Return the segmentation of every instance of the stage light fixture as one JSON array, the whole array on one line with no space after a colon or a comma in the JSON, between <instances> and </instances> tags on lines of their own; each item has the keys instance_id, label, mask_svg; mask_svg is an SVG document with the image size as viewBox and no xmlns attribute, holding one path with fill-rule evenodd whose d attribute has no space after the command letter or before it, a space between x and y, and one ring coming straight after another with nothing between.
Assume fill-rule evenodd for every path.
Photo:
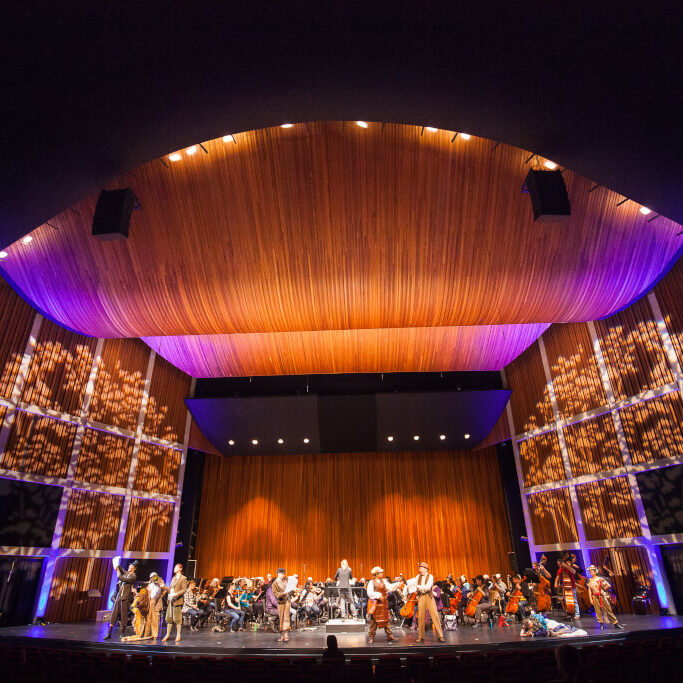
<instances>
[{"instance_id":1,"label":"stage light fixture","mask_svg":"<svg viewBox=\"0 0 683 683\"><path fill-rule=\"evenodd\" d=\"M233 136L229 134L230 135L224 135L222 139L224 143L230 142L233 140Z\"/></svg>"},{"instance_id":2,"label":"stage light fixture","mask_svg":"<svg viewBox=\"0 0 683 683\"><path fill-rule=\"evenodd\" d=\"M419 435L414 435L413 438L415 441L419 441L420 437Z\"/></svg>"},{"instance_id":3,"label":"stage light fixture","mask_svg":"<svg viewBox=\"0 0 683 683\"><path fill-rule=\"evenodd\" d=\"M391 436L387 436L387 441L392 442L394 439L394 437L390 435Z\"/></svg>"},{"instance_id":4,"label":"stage light fixture","mask_svg":"<svg viewBox=\"0 0 683 683\"><path fill-rule=\"evenodd\" d=\"M5 251L0 251L0 259L5 259L8 255L9 254Z\"/></svg>"},{"instance_id":5,"label":"stage light fixture","mask_svg":"<svg viewBox=\"0 0 683 683\"><path fill-rule=\"evenodd\" d=\"M544 166L549 169L551 170L555 170L557 168L557 164L549 160L547 160L544 162Z\"/></svg>"},{"instance_id":6,"label":"stage light fixture","mask_svg":"<svg viewBox=\"0 0 683 683\"><path fill-rule=\"evenodd\" d=\"M169 160L173 162L176 162L181 160L181 155L178 153L174 153L169 155Z\"/></svg>"},{"instance_id":7,"label":"stage light fixture","mask_svg":"<svg viewBox=\"0 0 683 683\"><path fill-rule=\"evenodd\" d=\"M469 433L465 433L467 434L464 434L464 438L467 439L469 439L471 435Z\"/></svg>"},{"instance_id":8,"label":"stage light fixture","mask_svg":"<svg viewBox=\"0 0 683 683\"><path fill-rule=\"evenodd\" d=\"M228 441L228 445L232 446L236 443L232 439Z\"/></svg>"},{"instance_id":9,"label":"stage light fixture","mask_svg":"<svg viewBox=\"0 0 683 683\"><path fill-rule=\"evenodd\" d=\"M356 121L356 123L359 127L368 129L368 123L364 121Z\"/></svg>"},{"instance_id":10,"label":"stage light fixture","mask_svg":"<svg viewBox=\"0 0 683 683\"><path fill-rule=\"evenodd\" d=\"M256 439L254 439L250 442L254 445L258 445L258 440Z\"/></svg>"},{"instance_id":11,"label":"stage light fixture","mask_svg":"<svg viewBox=\"0 0 683 683\"><path fill-rule=\"evenodd\" d=\"M426 129L427 131L432 132L437 132L438 129L435 127L431 127L427 126Z\"/></svg>"},{"instance_id":12,"label":"stage light fixture","mask_svg":"<svg viewBox=\"0 0 683 683\"><path fill-rule=\"evenodd\" d=\"M289 128L293 127L293 124L291 123L283 123L285 124L281 124L281 128Z\"/></svg>"},{"instance_id":13,"label":"stage light fixture","mask_svg":"<svg viewBox=\"0 0 683 683\"><path fill-rule=\"evenodd\" d=\"M284 442L285 441L281 438L280 437L277 441L278 444L283 444Z\"/></svg>"},{"instance_id":14,"label":"stage light fixture","mask_svg":"<svg viewBox=\"0 0 683 683\"><path fill-rule=\"evenodd\" d=\"M446 435L442 434L441 434L439 438L441 439L439 440L443 440L442 441L446 439Z\"/></svg>"},{"instance_id":15,"label":"stage light fixture","mask_svg":"<svg viewBox=\"0 0 683 683\"><path fill-rule=\"evenodd\" d=\"M651 212L652 211L648 208L644 206L641 206L639 210L641 214L645 215L649 215Z\"/></svg>"},{"instance_id":16,"label":"stage light fixture","mask_svg":"<svg viewBox=\"0 0 683 683\"><path fill-rule=\"evenodd\" d=\"M470 140L471 136L470 134L464 133L460 133L460 137L464 140L466 141Z\"/></svg>"},{"instance_id":17,"label":"stage light fixture","mask_svg":"<svg viewBox=\"0 0 683 683\"><path fill-rule=\"evenodd\" d=\"M30 243L33 239L34 238L30 235L27 235L22 238L22 243L26 245Z\"/></svg>"},{"instance_id":18,"label":"stage light fixture","mask_svg":"<svg viewBox=\"0 0 683 683\"><path fill-rule=\"evenodd\" d=\"M304 438L303 440L304 444L308 444L310 440L308 439L310 438Z\"/></svg>"},{"instance_id":19,"label":"stage light fixture","mask_svg":"<svg viewBox=\"0 0 683 683\"><path fill-rule=\"evenodd\" d=\"M191 156L195 154L197 150L197 146L195 145L194 145L186 149L186 154Z\"/></svg>"}]
</instances>

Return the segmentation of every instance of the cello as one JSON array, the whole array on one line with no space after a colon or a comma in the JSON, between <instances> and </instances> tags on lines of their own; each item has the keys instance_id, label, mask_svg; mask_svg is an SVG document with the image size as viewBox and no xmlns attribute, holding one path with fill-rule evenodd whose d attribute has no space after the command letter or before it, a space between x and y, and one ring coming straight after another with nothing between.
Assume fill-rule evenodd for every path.
<instances>
[{"instance_id":1,"label":"cello","mask_svg":"<svg viewBox=\"0 0 683 683\"><path fill-rule=\"evenodd\" d=\"M509 598L505 608L505 613L513 615L517 614L518 609L520 600L523 598L523 593L521 590L519 581L517 581L516 586Z\"/></svg>"},{"instance_id":2,"label":"cello","mask_svg":"<svg viewBox=\"0 0 683 683\"><path fill-rule=\"evenodd\" d=\"M477 585L469 601L465 610L465 615L474 618L476 613L476 609L478 605L481 601L485 594L484 593L482 586Z\"/></svg>"},{"instance_id":3,"label":"cello","mask_svg":"<svg viewBox=\"0 0 683 683\"><path fill-rule=\"evenodd\" d=\"M414 615L418 597L417 590L416 586L415 589L412 593L408 594L406 601L399 611L400 616L405 619L411 619Z\"/></svg>"}]
</instances>

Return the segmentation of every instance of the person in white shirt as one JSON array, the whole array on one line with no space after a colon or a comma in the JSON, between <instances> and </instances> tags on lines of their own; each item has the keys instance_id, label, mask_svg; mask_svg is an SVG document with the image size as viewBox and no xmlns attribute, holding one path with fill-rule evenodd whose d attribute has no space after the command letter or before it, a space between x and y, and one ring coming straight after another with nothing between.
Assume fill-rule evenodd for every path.
<instances>
[{"instance_id":1,"label":"person in white shirt","mask_svg":"<svg viewBox=\"0 0 683 683\"><path fill-rule=\"evenodd\" d=\"M391 632L390 619L390 614L388 605L387 594L399 588L400 582L390 583L384 579L384 571L380 566L375 566L371 572L373 577L368 583L366 588L368 596L368 612L371 616L371 620L368 634L369 642L373 644L377 628L384 628L389 642L396 640Z\"/></svg>"},{"instance_id":2,"label":"person in white shirt","mask_svg":"<svg viewBox=\"0 0 683 683\"><path fill-rule=\"evenodd\" d=\"M434 581L433 577L429 572L429 565L425 562L418 563L419 575L415 577L418 596L417 608L418 636L416 643L423 643L425 632L425 624L426 618L425 613L428 612L437 633L437 636L440 642L444 642L443 632L432 589Z\"/></svg>"}]
</instances>

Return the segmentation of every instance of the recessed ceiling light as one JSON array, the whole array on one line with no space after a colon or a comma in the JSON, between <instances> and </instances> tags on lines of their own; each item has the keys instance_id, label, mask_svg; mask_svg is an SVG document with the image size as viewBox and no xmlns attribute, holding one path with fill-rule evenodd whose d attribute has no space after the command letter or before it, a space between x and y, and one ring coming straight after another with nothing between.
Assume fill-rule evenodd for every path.
<instances>
[{"instance_id":1,"label":"recessed ceiling light","mask_svg":"<svg viewBox=\"0 0 683 683\"><path fill-rule=\"evenodd\" d=\"M309 438L304 438L303 441L306 444L310 443L309 442Z\"/></svg>"},{"instance_id":2,"label":"recessed ceiling light","mask_svg":"<svg viewBox=\"0 0 683 683\"><path fill-rule=\"evenodd\" d=\"M649 215L651 212L652 211L648 208L644 206L641 206L639 210L643 215Z\"/></svg>"},{"instance_id":3,"label":"recessed ceiling light","mask_svg":"<svg viewBox=\"0 0 683 683\"><path fill-rule=\"evenodd\" d=\"M26 235L21 240L23 244L29 244L33 239L34 238L30 235Z\"/></svg>"},{"instance_id":4,"label":"recessed ceiling light","mask_svg":"<svg viewBox=\"0 0 683 683\"><path fill-rule=\"evenodd\" d=\"M469 439L471 435L468 433L466 434L464 434L464 438L467 439Z\"/></svg>"},{"instance_id":5,"label":"recessed ceiling light","mask_svg":"<svg viewBox=\"0 0 683 683\"><path fill-rule=\"evenodd\" d=\"M256 439L254 439L250 442L254 445L258 445L258 440Z\"/></svg>"},{"instance_id":6,"label":"recessed ceiling light","mask_svg":"<svg viewBox=\"0 0 683 683\"><path fill-rule=\"evenodd\" d=\"M224 143L225 142L230 142L234 140L233 136L230 134L226 135L224 135L222 139Z\"/></svg>"},{"instance_id":7,"label":"recessed ceiling light","mask_svg":"<svg viewBox=\"0 0 683 683\"><path fill-rule=\"evenodd\" d=\"M368 128L368 123L364 121L356 121L356 124L360 127L364 128Z\"/></svg>"},{"instance_id":8,"label":"recessed ceiling light","mask_svg":"<svg viewBox=\"0 0 683 683\"><path fill-rule=\"evenodd\" d=\"M435 127L431 127L427 126L426 129L427 131L432 132L437 132L438 129Z\"/></svg>"},{"instance_id":9,"label":"recessed ceiling light","mask_svg":"<svg viewBox=\"0 0 683 683\"><path fill-rule=\"evenodd\" d=\"M293 124L291 123L283 123L285 124L281 124L281 128L289 128L293 127Z\"/></svg>"},{"instance_id":10,"label":"recessed ceiling light","mask_svg":"<svg viewBox=\"0 0 683 683\"><path fill-rule=\"evenodd\" d=\"M197 150L197 147L198 146L194 145L186 149L186 154L190 155L194 155L195 154Z\"/></svg>"},{"instance_id":11,"label":"recessed ceiling light","mask_svg":"<svg viewBox=\"0 0 683 683\"><path fill-rule=\"evenodd\" d=\"M464 141L470 140L471 136L470 134L465 133L461 133L460 136Z\"/></svg>"},{"instance_id":12,"label":"recessed ceiling light","mask_svg":"<svg viewBox=\"0 0 683 683\"><path fill-rule=\"evenodd\" d=\"M0 259L3 259L7 257L8 255L9 254L5 251L0 251Z\"/></svg>"},{"instance_id":13,"label":"recessed ceiling light","mask_svg":"<svg viewBox=\"0 0 683 683\"><path fill-rule=\"evenodd\" d=\"M549 160L547 160L544 162L544 166L549 169L552 170L556 169L557 168L557 164Z\"/></svg>"},{"instance_id":14,"label":"recessed ceiling light","mask_svg":"<svg viewBox=\"0 0 683 683\"><path fill-rule=\"evenodd\" d=\"M443 440L442 441L446 439L446 435L442 434L441 434L439 438L441 439L439 440Z\"/></svg>"},{"instance_id":15,"label":"recessed ceiling light","mask_svg":"<svg viewBox=\"0 0 683 683\"><path fill-rule=\"evenodd\" d=\"M169 157L170 161L175 162L180 161L181 159L181 155L178 153L172 153L174 154L170 154Z\"/></svg>"},{"instance_id":16,"label":"recessed ceiling light","mask_svg":"<svg viewBox=\"0 0 683 683\"><path fill-rule=\"evenodd\" d=\"M394 440L394 437L390 435L390 436L387 437L387 439L390 443L391 442Z\"/></svg>"},{"instance_id":17,"label":"recessed ceiling light","mask_svg":"<svg viewBox=\"0 0 683 683\"><path fill-rule=\"evenodd\" d=\"M228 443L231 447L232 446L236 443L232 439L228 441Z\"/></svg>"},{"instance_id":18,"label":"recessed ceiling light","mask_svg":"<svg viewBox=\"0 0 683 683\"><path fill-rule=\"evenodd\" d=\"M284 442L285 441L281 438L280 437L277 441L278 444L283 444Z\"/></svg>"},{"instance_id":19,"label":"recessed ceiling light","mask_svg":"<svg viewBox=\"0 0 683 683\"><path fill-rule=\"evenodd\" d=\"M416 442L417 441L420 439L419 435L414 435L413 438Z\"/></svg>"}]
</instances>

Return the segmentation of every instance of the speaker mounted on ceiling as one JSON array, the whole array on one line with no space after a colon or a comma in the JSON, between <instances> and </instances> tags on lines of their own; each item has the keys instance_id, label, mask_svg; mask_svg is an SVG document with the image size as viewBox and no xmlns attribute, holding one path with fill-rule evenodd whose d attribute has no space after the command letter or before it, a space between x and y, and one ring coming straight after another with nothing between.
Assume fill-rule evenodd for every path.
<instances>
[{"instance_id":1,"label":"speaker mounted on ceiling","mask_svg":"<svg viewBox=\"0 0 683 683\"><path fill-rule=\"evenodd\" d=\"M102 190L98 199L92 225L92 235L99 240L104 241L128 238L132 212L134 208L139 208L139 203L131 188L124 188L115 190Z\"/></svg>"},{"instance_id":2,"label":"speaker mounted on ceiling","mask_svg":"<svg viewBox=\"0 0 683 683\"><path fill-rule=\"evenodd\" d=\"M530 169L527 175L524 186L531 198L535 221L562 221L571 215L570 203L565 183L562 174L559 170L549 171Z\"/></svg>"}]
</instances>

